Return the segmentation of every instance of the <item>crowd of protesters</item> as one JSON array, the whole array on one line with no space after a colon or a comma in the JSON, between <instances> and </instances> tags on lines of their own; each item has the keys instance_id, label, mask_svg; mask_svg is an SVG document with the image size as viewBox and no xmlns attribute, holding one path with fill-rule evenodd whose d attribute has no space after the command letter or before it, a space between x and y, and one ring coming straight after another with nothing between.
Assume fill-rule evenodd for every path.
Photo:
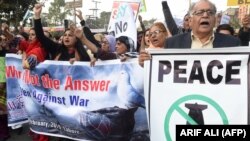
<instances>
[{"instance_id":1,"label":"crowd of protesters","mask_svg":"<svg viewBox=\"0 0 250 141\"><path fill-rule=\"evenodd\" d=\"M142 31L138 31L137 37L137 48L135 48L135 44L130 37L125 36L115 37L106 33L98 33L95 36L85 24L81 11L77 11L76 15L81 22L82 28L80 29L73 26L66 28L63 34L60 38L60 42L52 39L51 34L47 31L43 31L41 20L42 5L38 4L34 5L34 27L30 29L27 33L20 29L17 34L11 33L8 24L2 22L0 36L0 141L6 140L10 137L9 130L7 126L7 116L8 112L6 106L6 96L5 69L4 58L6 53L15 53L22 54L23 66L24 69L33 69L39 63L47 60L70 61L70 63L74 63L76 61L86 61L93 65L98 59L105 60L119 59L122 61L126 61L130 56L126 54L129 52L137 52L139 63L142 67L144 61L150 59L150 55L145 50L149 49L176 48L189 48L193 49L242 46L248 46L250 37L250 17L248 14L243 18L241 27L238 34L236 35L234 30L230 24L223 24L216 26L216 6L208 0L200 0L192 5L183 19L183 26L179 26L175 23L166 0L162 2L162 8L166 23L156 22L149 27L144 26L141 15L138 17ZM50 137L43 135L32 133L32 140L37 141L48 141Z\"/></svg>"}]
</instances>

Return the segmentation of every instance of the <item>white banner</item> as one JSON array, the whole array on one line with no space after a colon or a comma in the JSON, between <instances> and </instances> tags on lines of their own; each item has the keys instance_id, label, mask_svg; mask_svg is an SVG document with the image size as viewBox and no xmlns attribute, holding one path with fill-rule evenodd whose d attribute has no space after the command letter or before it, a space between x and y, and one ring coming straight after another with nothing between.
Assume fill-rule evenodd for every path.
<instances>
[{"instance_id":1,"label":"white banner","mask_svg":"<svg viewBox=\"0 0 250 141\"><path fill-rule=\"evenodd\" d=\"M248 73L249 48L234 48L230 49L197 50L169 50L151 51L152 57L150 64L146 64L145 78L147 86L145 88L146 99L146 103L148 110L151 140L156 141L175 141L175 130L176 125L206 125L217 124L221 125L234 124L248 124Z\"/></svg>"},{"instance_id":2,"label":"white banner","mask_svg":"<svg viewBox=\"0 0 250 141\"><path fill-rule=\"evenodd\" d=\"M125 36L130 37L134 42L135 49L136 49L137 41L137 33L136 24L134 18L137 15L134 15L134 12L131 6L128 2L118 2L120 3L115 2L118 4L114 5L116 4L113 5L119 7L116 9L114 8L112 13L111 14L108 30L108 32L116 37ZM138 7L137 12L139 8L139 3L138 5Z\"/></svg>"}]
</instances>

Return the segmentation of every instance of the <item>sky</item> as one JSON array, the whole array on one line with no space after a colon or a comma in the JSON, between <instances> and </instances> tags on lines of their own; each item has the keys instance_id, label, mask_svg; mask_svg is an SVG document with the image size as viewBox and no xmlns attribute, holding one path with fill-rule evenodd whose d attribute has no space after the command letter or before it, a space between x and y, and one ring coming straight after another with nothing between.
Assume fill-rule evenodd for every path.
<instances>
[{"instance_id":1,"label":"sky","mask_svg":"<svg viewBox=\"0 0 250 141\"><path fill-rule=\"evenodd\" d=\"M155 18L160 21L164 20L164 16L162 11L162 7L161 3L163 0L145 0L147 9L147 12L143 12L139 14L142 16L143 20L149 20L153 18ZM173 16L182 19L182 17L186 14L187 10L188 12L189 0L164 0L166 1L167 1ZM95 0L93 1L97 1L101 2L97 4L97 8L101 10L98 10L98 14L102 12L103 11L111 12L112 8L113 1L122 1L120 0ZM95 8L95 3L91 0L83 0L83 7L79 9L82 10L84 16L86 19L86 15L92 15L93 13L93 11L88 9ZM226 10L227 8L226 3L227 5L227 0L209 0L212 2L216 4L218 11ZM46 7L50 6L48 5L54 0L47 0L46 3ZM195 2L199 0L191 0L191 2ZM69 1L74 1L72 0L65 0L66 2ZM122 0L125 1L133 1L131 0Z\"/></svg>"}]
</instances>

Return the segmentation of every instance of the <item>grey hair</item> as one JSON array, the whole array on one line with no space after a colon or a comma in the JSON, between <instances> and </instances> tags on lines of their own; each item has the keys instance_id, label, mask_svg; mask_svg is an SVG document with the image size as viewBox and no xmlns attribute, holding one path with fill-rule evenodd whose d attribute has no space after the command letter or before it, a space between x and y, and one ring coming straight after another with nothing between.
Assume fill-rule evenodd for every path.
<instances>
[{"instance_id":1,"label":"grey hair","mask_svg":"<svg viewBox=\"0 0 250 141\"><path fill-rule=\"evenodd\" d=\"M192 16L194 8L196 5L198 3L203 1L204 2L208 2L212 8L212 10L216 13L217 12L217 8L216 8L215 4L208 0L199 0L199 1L192 3L190 7L188 12L190 16Z\"/></svg>"}]
</instances>

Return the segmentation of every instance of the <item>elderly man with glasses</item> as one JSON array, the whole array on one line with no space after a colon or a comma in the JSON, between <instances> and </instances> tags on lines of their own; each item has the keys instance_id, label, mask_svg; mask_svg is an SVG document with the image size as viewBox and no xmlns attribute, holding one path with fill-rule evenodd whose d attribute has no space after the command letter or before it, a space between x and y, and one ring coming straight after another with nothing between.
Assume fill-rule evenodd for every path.
<instances>
[{"instance_id":1,"label":"elderly man with glasses","mask_svg":"<svg viewBox=\"0 0 250 141\"><path fill-rule=\"evenodd\" d=\"M189 11L190 17L189 21L192 29L192 31L190 32L174 36L170 38L167 38L165 42L165 48L186 48L197 49L210 48L231 47L240 46L240 41L238 38L218 33L214 33L213 29L215 25L216 19L216 6L208 0L199 0L199 1L195 3L191 6ZM143 62L146 60L150 59L150 55L144 51L141 51L139 58L139 64L143 66Z\"/></svg>"},{"instance_id":2,"label":"elderly man with glasses","mask_svg":"<svg viewBox=\"0 0 250 141\"><path fill-rule=\"evenodd\" d=\"M190 18L189 22L192 29L192 32L176 36L165 41L165 48L189 48L196 49L209 48L228 47L240 46L240 41L238 38L221 34L217 33L214 33L213 29L215 25L216 19L216 9L215 5L208 0L200 0L192 5L189 10Z\"/></svg>"}]
</instances>

